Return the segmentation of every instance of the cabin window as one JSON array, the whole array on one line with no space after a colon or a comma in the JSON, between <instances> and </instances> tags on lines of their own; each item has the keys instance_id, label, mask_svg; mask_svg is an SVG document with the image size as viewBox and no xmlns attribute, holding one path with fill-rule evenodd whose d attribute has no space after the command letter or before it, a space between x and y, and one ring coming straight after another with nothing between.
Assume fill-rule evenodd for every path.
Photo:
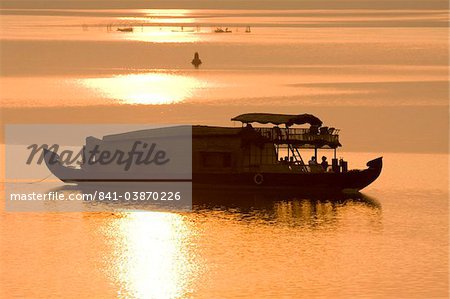
<instances>
[{"instance_id":1,"label":"cabin window","mask_svg":"<svg viewBox=\"0 0 450 299\"><path fill-rule=\"evenodd\" d=\"M227 168L231 167L231 153L223 152L202 152L201 155L202 166L206 168Z\"/></svg>"}]
</instances>

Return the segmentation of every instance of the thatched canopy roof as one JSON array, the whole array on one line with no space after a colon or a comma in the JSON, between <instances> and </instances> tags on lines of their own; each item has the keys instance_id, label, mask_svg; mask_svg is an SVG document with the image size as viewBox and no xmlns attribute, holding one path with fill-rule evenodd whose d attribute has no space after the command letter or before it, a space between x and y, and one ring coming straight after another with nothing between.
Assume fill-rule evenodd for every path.
<instances>
[{"instance_id":1,"label":"thatched canopy roof","mask_svg":"<svg viewBox=\"0 0 450 299\"><path fill-rule=\"evenodd\" d=\"M316 126L322 126L322 121L314 115L309 114L289 115L281 114L259 113L250 113L246 114L243 114L235 117L230 120L239 121L243 123L252 123L254 122L262 124L273 123L271 124L279 125L283 124L287 126L291 126L295 124L299 125L308 123L308 124Z\"/></svg>"}]
</instances>

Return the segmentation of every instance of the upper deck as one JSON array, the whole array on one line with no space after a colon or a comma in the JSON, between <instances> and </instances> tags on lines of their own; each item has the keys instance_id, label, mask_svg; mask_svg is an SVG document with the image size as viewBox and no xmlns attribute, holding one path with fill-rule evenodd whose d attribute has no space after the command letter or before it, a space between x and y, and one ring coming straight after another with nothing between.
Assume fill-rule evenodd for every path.
<instances>
[{"instance_id":1,"label":"upper deck","mask_svg":"<svg viewBox=\"0 0 450 299\"><path fill-rule=\"evenodd\" d=\"M323 147L336 148L340 146L339 137L339 130L334 128L322 127L319 131L315 131L315 129L307 128L283 128L276 127L272 128L253 128L265 138L267 138L269 142L276 144L289 144L296 147L311 148L319 148Z\"/></svg>"},{"instance_id":2,"label":"upper deck","mask_svg":"<svg viewBox=\"0 0 450 299\"><path fill-rule=\"evenodd\" d=\"M233 118L232 120L241 122L246 125L245 129L257 131L266 141L279 145L283 144L295 147L312 148L321 148L323 147L336 148L341 146L339 139L339 130L331 127L322 126L322 121L314 115L308 114L291 115L260 113L252 113L248 114L243 114ZM276 125L272 128L264 127L259 127L253 128L250 123L268 124L270 123ZM293 125L302 125L309 124L311 128L292 128ZM284 124L284 128L279 126Z\"/></svg>"}]
</instances>

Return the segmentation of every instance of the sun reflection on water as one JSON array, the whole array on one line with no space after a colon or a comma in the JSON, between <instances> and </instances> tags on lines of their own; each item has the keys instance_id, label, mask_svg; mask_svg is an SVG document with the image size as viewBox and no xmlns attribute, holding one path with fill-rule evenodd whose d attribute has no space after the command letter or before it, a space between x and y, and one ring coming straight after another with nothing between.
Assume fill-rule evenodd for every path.
<instances>
[{"instance_id":1,"label":"sun reflection on water","mask_svg":"<svg viewBox=\"0 0 450 299\"><path fill-rule=\"evenodd\" d=\"M182 216L177 214L157 212L138 212L129 214L123 218L119 219L115 228L114 237L116 241L115 248L116 252L114 264L112 266L113 276L119 286L118 297L123 298L175 298L187 296L189 292L189 286L192 282L196 273L196 265L189 250L189 239L192 233L185 224Z\"/></svg>"},{"instance_id":2,"label":"sun reflection on water","mask_svg":"<svg viewBox=\"0 0 450 299\"><path fill-rule=\"evenodd\" d=\"M196 89L204 87L205 83L195 78L186 76L161 73L148 73L146 74L137 74L125 75L103 78L90 78L81 80L83 85L102 94L102 96L130 104L171 104L183 101L192 96Z\"/></svg>"}]
</instances>

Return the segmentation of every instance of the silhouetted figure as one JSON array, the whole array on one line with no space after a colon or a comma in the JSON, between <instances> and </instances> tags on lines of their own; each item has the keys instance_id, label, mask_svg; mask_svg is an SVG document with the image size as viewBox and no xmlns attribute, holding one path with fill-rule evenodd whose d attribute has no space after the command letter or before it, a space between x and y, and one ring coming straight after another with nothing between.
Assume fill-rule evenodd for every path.
<instances>
[{"instance_id":1,"label":"silhouetted figure","mask_svg":"<svg viewBox=\"0 0 450 299\"><path fill-rule=\"evenodd\" d=\"M194 68L198 68L202 63L202 61L200 60L198 52L195 52L194 57L194 58L191 63L196 67Z\"/></svg>"},{"instance_id":2,"label":"silhouetted figure","mask_svg":"<svg viewBox=\"0 0 450 299\"><path fill-rule=\"evenodd\" d=\"M323 156L322 155L322 160L321 165L325 172L327 171L329 165L327 161L327 157Z\"/></svg>"},{"instance_id":3,"label":"silhouetted figure","mask_svg":"<svg viewBox=\"0 0 450 299\"><path fill-rule=\"evenodd\" d=\"M249 123L247 123L245 127L243 129L243 133L246 134L250 134L254 133L254 130L253 126Z\"/></svg>"},{"instance_id":4,"label":"silhouetted figure","mask_svg":"<svg viewBox=\"0 0 450 299\"><path fill-rule=\"evenodd\" d=\"M317 135L319 132L319 126L315 125L311 125L309 131L309 133L313 135Z\"/></svg>"},{"instance_id":5,"label":"silhouetted figure","mask_svg":"<svg viewBox=\"0 0 450 299\"><path fill-rule=\"evenodd\" d=\"M310 172L316 173L323 172L321 165L318 164L316 160L315 156L312 156L310 160L309 159L308 164Z\"/></svg>"},{"instance_id":6,"label":"silhouetted figure","mask_svg":"<svg viewBox=\"0 0 450 299\"><path fill-rule=\"evenodd\" d=\"M281 129L277 126L274 126L273 130L274 132L274 139L279 140L283 139L282 138L282 133Z\"/></svg>"}]
</instances>

